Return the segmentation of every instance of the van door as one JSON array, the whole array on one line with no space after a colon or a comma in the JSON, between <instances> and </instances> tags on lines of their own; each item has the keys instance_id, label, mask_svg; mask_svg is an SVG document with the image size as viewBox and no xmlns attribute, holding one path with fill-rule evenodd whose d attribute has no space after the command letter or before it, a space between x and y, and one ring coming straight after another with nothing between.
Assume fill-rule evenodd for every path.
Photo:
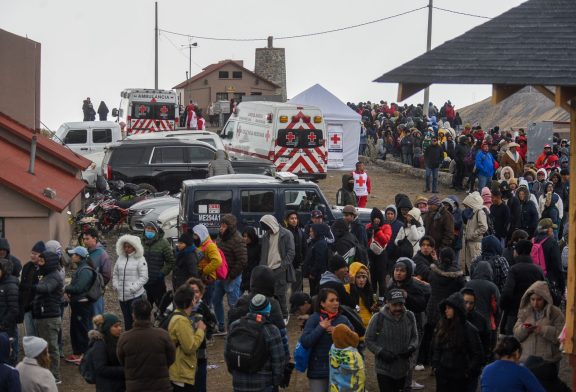
<instances>
[{"instance_id":1,"label":"van door","mask_svg":"<svg viewBox=\"0 0 576 392\"><path fill-rule=\"evenodd\" d=\"M240 190L240 218L238 221L238 228L241 232L246 227L251 226L255 228L259 236L264 235L259 224L260 218L265 215L270 214L275 215L279 222L282 222L282 211L277 209L276 194L276 189L272 188L245 188Z\"/></svg>"},{"instance_id":2,"label":"van door","mask_svg":"<svg viewBox=\"0 0 576 392\"><path fill-rule=\"evenodd\" d=\"M180 188L182 181L190 178L189 168L186 162L186 147L182 146L163 146L154 148L150 160L150 164L151 174L158 189L167 190L171 192L177 192Z\"/></svg>"},{"instance_id":3,"label":"van door","mask_svg":"<svg viewBox=\"0 0 576 392\"><path fill-rule=\"evenodd\" d=\"M106 144L112 142L112 128L95 128L91 129L90 128L91 134L90 152L94 152L103 151Z\"/></svg>"},{"instance_id":4,"label":"van door","mask_svg":"<svg viewBox=\"0 0 576 392\"><path fill-rule=\"evenodd\" d=\"M197 224L204 224L212 235L217 235L220 225L220 219L222 215L230 213L237 215L237 211L233 211L233 191L228 189L196 189L198 190L188 189L189 193L186 198L186 207L188 211L186 215L188 226L190 230Z\"/></svg>"},{"instance_id":5,"label":"van door","mask_svg":"<svg viewBox=\"0 0 576 392\"><path fill-rule=\"evenodd\" d=\"M63 144L67 145L70 149L77 153L81 154L85 154L89 153L88 130L86 129L69 129L63 140Z\"/></svg>"}]
</instances>

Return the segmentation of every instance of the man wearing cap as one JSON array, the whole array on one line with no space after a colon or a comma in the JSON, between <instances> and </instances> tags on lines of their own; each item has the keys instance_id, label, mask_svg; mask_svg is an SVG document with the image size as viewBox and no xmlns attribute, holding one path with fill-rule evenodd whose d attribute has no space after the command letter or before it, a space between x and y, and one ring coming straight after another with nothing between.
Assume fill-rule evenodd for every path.
<instances>
[{"instance_id":1,"label":"man wearing cap","mask_svg":"<svg viewBox=\"0 0 576 392\"><path fill-rule=\"evenodd\" d=\"M403 390L410 365L410 357L418 349L418 336L414 314L405 308L405 296L403 291L398 289L391 289L388 294L385 306L373 316L368 326L365 336L366 347L376 356L376 370L378 383L380 391L387 391L398 392Z\"/></svg>"},{"instance_id":2,"label":"man wearing cap","mask_svg":"<svg viewBox=\"0 0 576 392\"><path fill-rule=\"evenodd\" d=\"M356 208L351 205L346 205L342 211L344 220L347 224L351 233L354 235L360 244L365 250L367 249L368 239L366 229L358 220L358 213Z\"/></svg>"},{"instance_id":3,"label":"man wearing cap","mask_svg":"<svg viewBox=\"0 0 576 392\"><path fill-rule=\"evenodd\" d=\"M481 145L481 150L476 154L475 159L475 163L476 173L478 180L478 193L485 187L489 187L490 183L495 171L494 157L489 150L490 146L488 142L484 141Z\"/></svg>"},{"instance_id":4,"label":"man wearing cap","mask_svg":"<svg viewBox=\"0 0 576 392\"><path fill-rule=\"evenodd\" d=\"M544 256L546 267L545 275L550 283L556 286L555 289L560 293L564 293L565 283L562 269L561 254L558 242L554 235L554 231L557 227L550 218L544 218L539 221L535 235L532 241L535 244L541 244Z\"/></svg>"},{"instance_id":5,"label":"man wearing cap","mask_svg":"<svg viewBox=\"0 0 576 392\"><path fill-rule=\"evenodd\" d=\"M357 197L354 191L354 186L355 180L351 174L342 174L342 187L337 191L336 198L336 205L341 206L350 205L357 206Z\"/></svg>"},{"instance_id":6,"label":"man wearing cap","mask_svg":"<svg viewBox=\"0 0 576 392\"><path fill-rule=\"evenodd\" d=\"M440 165L443 159L443 154L442 147L438 144L438 140L437 136L432 136L431 141L431 145L427 147L424 151L424 159L426 171L426 175L425 186L424 192L429 192L431 189L433 193L438 193L437 185L438 181L438 173Z\"/></svg>"},{"instance_id":7,"label":"man wearing cap","mask_svg":"<svg viewBox=\"0 0 576 392\"><path fill-rule=\"evenodd\" d=\"M549 167L556 166L553 164L558 162L558 157L553 153L552 148L550 144L545 144L543 151L536 160L535 165L536 169L545 169Z\"/></svg>"},{"instance_id":8,"label":"man wearing cap","mask_svg":"<svg viewBox=\"0 0 576 392\"><path fill-rule=\"evenodd\" d=\"M371 191L371 187L370 178L365 170L364 163L360 162L356 162L356 170L352 172L352 176L354 181L354 185L353 189L355 194L357 198L357 206L362 208L366 207L368 196Z\"/></svg>"},{"instance_id":9,"label":"man wearing cap","mask_svg":"<svg viewBox=\"0 0 576 392\"><path fill-rule=\"evenodd\" d=\"M426 233L432 237L435 241L436 249L439 250L445 247L450 247L453 245L454 235L454 220L452 215L435 194L428 201L428 206L429 212L424 217L424 225Z\"/></svg>"},{"instance_id":10,"label":"man wearing cap","mask_svg":"<svg viewBox=\"0 0 576 392\"><path fill-rule=\"evenodd\" d=\"M71 255L71 260L77 267L72 277L70 284L66 286L64 290L69 301L71 310L70 323L70 335L73 353L65 358L65 361L79 364L82 358L83 354L87 351L89 342L88 333L92 327L91 322L93 315L93 305L86 295L95 277L95 273L88 261L89 254L87 249L78 245L77 247L67 252Z\"/></svg>"},{"instance_id":11,"label":"man wearing cap","mask_svg":"<svg viewBox=\"0 0 576 392\"><path fill-rule=\"evenodd\" d=\"M508 166L512 168L515 178L521 177L524 171L524 161L520 154L517 150L520 145L514 142L509 142L507 151L503 155L500 161L500 167L504 167Z\"/></svg>"}]
</instances>

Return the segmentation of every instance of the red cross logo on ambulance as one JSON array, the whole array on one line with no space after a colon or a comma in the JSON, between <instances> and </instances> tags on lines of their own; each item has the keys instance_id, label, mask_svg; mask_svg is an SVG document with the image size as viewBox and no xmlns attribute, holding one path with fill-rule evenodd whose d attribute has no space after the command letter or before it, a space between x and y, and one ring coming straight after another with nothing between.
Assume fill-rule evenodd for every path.
<instances>
[{"instance_id":1,"label":"red cross logo on ambulance","mask_svg":"<svg viewBox=\"0 0 576 392\"><path fill-rule=\"evenodd\" d=\"M160 108L160 112L165 115L168 111L168 109L166 105L164 105Z\"/></svg>"},{"instance_id":2,"label":"red cross logo on ambulance","mask_svg":"<svg viewBox=\"0 0 576 392\"><path fill-rule=\"evenodd\" d=\"M288 143L293 143L293 142L296 138L296 137L293 132L288 132L286 135L286 139Z\"/></svg>"},{"instance_id":3,"label":"red cross logo on ambulance","mask_svg":"<svg viewBox=\"0 0 576 392\"><path fill-rule=\"evenodd\" d=\"M138 109L139 113L142 114L146 113L147 111L147 107L144 105L140 105Z\"/></svg>"}]
</instances>

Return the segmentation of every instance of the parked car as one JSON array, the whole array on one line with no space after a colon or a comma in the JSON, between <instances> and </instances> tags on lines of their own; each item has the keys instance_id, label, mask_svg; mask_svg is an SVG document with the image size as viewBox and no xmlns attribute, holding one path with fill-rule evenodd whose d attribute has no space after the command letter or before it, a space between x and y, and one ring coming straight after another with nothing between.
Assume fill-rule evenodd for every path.
<instances>
[{"instance_id":1,"label":"parked car","mask_svg":"<svg viewBox=\"0 0 576 392\"><path fill-rule=\"evenodd\" d=\"M53 139L59 143L65 145L73 151L81 155L84 155L104 150L106 144L122 139L122 134L121 129L118 123L110 121L87 121L85 122L67 122L62 124L57 130Z\"/></svg>"},{"instance_id":2,"label":"parked car","mask_svg":"<svg viewBox=\"0 0 576 392\"><path fill-rule=\"evenodd\" d=\"M102 172L101 167L104 154L104 150L84 155L84 157L92 161L91 165L81 173L82 179L89 187L95 187L96 181L99 174L100 176Z\"/></svg>"},{"instance_id":3,"label":"parked car","mask_svg":"<svg viewBox=\"0 0 576 392\"><path fill-rule=\"evenodd\" d=\"M143 231L144 227L147 222L156 222L160 214L171 207L178 206L180 202L180 195L178 192L177 194L159 198L147 199L137 203L130 207L129 212L128 223L131 230L136 231Z\"/></svg>"},{"instance_id":4,"label":"parked car","mask_svg":"<svg viewBox=\"0 0 576 392\"><path fill-rule=\"evenodd\" d=\"M216 133L208 131L188 130L178 130L176 131L158 132L134 134L128 136L125 140L132 140L155 139L162 138L177 139L191 141L201 141L209 144L219 150L225 150L225 147L220 137Z\"/></svg>"},{"instance_id":5,"label":"parked car","mask_svg":"<svg viewBox=\"0 0 576 392\"><path fill-rule=\"evenodd\" d=\"M217 149L206 143L199 141L193 142L170 138L163 138L149 139L145 138L138 140L124 140L108 145L102 164L102 172L108 180L121 180L134 183L153 192L160 190L167 190L174 194L180 190L182 181L193 179L206 179L208 163L213 159ZM274 167L272 163L266 160L247 156L230 156L229 158L236 173L244 173L270 175L274 174Z\"/></svg>"}]
</instances>

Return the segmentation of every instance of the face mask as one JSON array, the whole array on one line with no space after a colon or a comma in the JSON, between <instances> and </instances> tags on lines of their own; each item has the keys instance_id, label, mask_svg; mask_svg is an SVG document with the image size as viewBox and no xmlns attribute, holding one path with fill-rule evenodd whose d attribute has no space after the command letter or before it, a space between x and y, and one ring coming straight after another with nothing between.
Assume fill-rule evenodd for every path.
<instances>
[{"instance_id":1,"label":"face mask","mask_svg":"<svg viewBox=\"0 0 576 392\"><path fill-rule=\"evenodd\" d=\"M153 239L155 237L156 233L152 231L145 231L145 237L148 239Z\"/></svg>"}]
</instances>

